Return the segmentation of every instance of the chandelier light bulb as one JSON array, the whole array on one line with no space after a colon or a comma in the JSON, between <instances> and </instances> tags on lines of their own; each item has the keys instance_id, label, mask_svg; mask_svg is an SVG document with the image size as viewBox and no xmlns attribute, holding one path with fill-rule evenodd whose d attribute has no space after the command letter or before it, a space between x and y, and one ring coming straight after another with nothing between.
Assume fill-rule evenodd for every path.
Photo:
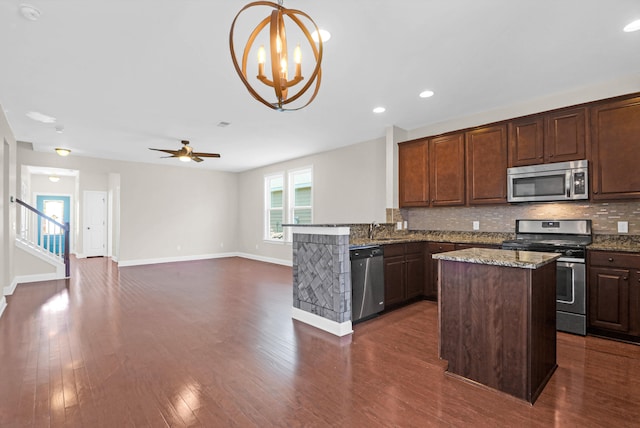
<instances>
[{"instance_id":1,"label":"chandelier light bulb","mask_svg":"<svg viewBox=\"0 0 640 428\"><path fill-rule=\"evenodd\" d=\"M299 43L294 50L294 62L297 64L301 64L302 60L302 53Z\"/></svg>"}]
</instances>

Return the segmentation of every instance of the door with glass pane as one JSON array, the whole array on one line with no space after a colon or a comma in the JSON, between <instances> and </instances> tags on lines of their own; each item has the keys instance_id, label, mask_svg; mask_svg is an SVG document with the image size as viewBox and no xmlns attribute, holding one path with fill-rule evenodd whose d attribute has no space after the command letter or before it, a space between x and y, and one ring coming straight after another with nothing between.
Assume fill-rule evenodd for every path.
<instances>
[{"instance_id":1,"label":"door with glass pane","mask_svg":"<svg viewBox=\"0 0 640 428\"><path fill-rule=\"evenodd\" d=\"M61 224L69 222L70 214L70 196L38 195L36 199L36 208L50 218ZM38 243L47 250L55 254L63 254L65 249L64 246L64 231L59 227L50 222L43 221L38 217Z\"/></svg>"}]
</instances>

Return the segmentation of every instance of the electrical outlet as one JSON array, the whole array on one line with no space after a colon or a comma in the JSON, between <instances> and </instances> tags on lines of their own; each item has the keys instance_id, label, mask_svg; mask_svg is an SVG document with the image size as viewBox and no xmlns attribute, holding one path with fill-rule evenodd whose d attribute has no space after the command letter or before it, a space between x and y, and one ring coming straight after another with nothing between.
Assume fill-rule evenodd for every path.
<instances>
[{"instance_id":1,"label":"electrical outlet","mask_svg":"<svg viewBox=\"0 0 640 428\"><path fill-rule=\"evenodd\" d=\"M628 222L626 221L620 221L617 223L618 227L618 233L628 233Z\"/></svg>"},{"instance_id":2,"label":"electrical outlet","mask_svg":"<svg viewBox=\"0 0 640 428\"><path fill-rule=\"evenodd\" d=\"M397 222L396 226L396 230L402 230L403 226L402 222Z\"/></svg>"},{"instance_id":3,"label":"electrical outlet","mask_svg":"<svg viewBox=\"0 0 640 428\"><path fill-rule=\"evenodd\" d=\"M479 230L480 226L480 225L479 221L474 221L472 222L473 230Z\"/></svg>"}]
</instances>

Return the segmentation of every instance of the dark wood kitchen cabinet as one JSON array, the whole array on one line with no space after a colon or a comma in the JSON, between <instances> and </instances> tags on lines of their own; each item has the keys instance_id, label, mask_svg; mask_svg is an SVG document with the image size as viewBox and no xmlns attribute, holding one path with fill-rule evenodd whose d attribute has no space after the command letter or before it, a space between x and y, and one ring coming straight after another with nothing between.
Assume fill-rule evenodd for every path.
<instances>
[{"instance_id":1,"label":"dark wood kitchen cabinet","mask_svg":"<svg viewBox=\"0 0 640 428\"><path fill-rule=\"evenodd\" d=\"M384 246L384 273L385 295L385 307L388 307L404 303L422 294L424 279L424 272L423 243L412 243L392 244Z\"/></svg>"},{"instance_id":2,"label":"dark wood kitchen cabinet","mask_svg":"<svg viewBox=\"0 0 640 428\"><path fill-rule=\"evenodd\" d=\"M589 332L625 340L640 342L640 254L599 251L589 251Z\"/></svg>"},{"instance_id":3,"label":"dark wood kitchen cabinet","mask_svg":"<svg viewBox=\"0 0 640 428\"><path fill-rule=\"evenodd\" d=\"M464 133L456 133L432 138L409 141L399 144L398 160L399 176L399 207L456 206L465 204L465 150Z\"/></svg>"},{"instance_id":4,"label":"dark wood kitchen cabinet","mask_svg":"<svg viewBox=\"0 0 640 428\"><path fill-rule=\"evenodd\" d=\"M429 186L428 163L428 139L422 139L399 144L398 156L399 180L399 207L420 207L429 205Z\"/></svg>"},{"instance_id":5,"label":"dark wood kitchen cabinet","mask_svg":"<svg viewBox=\"0 0 640 428\"><path fill-rule=\"evenodd\" d=\"M640 160L640 95L626 99L618 100L595 105L591 107L591 156L592 162L591 179L591 196L593 200L607 200L640 198L640 174L636 173Z\"/></svg>"},{"instance_id":6,"label":"dark wood kitchen cabinet","mask_svg":"<svg viewBox=\"0 0 640 428\"><path fill-rule=\"evenodd\" d=\"M467 200L470 205L507 203L507 181L506 173L508 161L507 150L507 125L498 125L476 129L466 133L466 184Z\"/></svg>"},{"instance_id":7,"label":"dark wood kitchen cabinet","mask_svg":"<svg viewBox=\"0 0 640 428\"><path fill-rule=\"evenodd\" d=\"M456 133L433 138L429 142L429 182L430 188L431 206L457 206L465 204L465 150L464 133Z\"/></svg>"},{"instance_id":8,"label":"dark wood kitchen cabinet","mask_svg":"<svg viewBox=\"0 0 640 428\"><path fill-rule=\"evenodd\" d=\"M560 110L552 112L530 116L510 121L509 126L509 167L586 159L587 155L587 112L585 107L579 107Z\"/></svg>"},{"instance_id":9,"label":"dark wood kitchen cabinet","mask_svg":"<svg viewBox=\"0 0 640 428\"><path fill-rule=\"evenodd\" d=\"M425 262L424 264L428 271L424 277L424 289L423 293L426 298L432 300L436 300L438 291L437 287L438 269L438 265L437 260L432 259L431 255L438 253L452 251L456 250L456 244L443 242L428 242L426 245L425 258Z\"/></svg>"}]
</instances>

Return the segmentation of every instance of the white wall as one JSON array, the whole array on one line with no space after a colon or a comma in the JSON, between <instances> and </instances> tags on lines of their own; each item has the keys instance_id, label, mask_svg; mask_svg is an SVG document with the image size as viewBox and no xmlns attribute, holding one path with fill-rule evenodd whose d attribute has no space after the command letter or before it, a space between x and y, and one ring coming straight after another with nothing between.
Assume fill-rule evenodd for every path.
<instances>
[{"instance_id":1,"label":"white wall","mask_svg":"<svg viewBox=\"0 0 640 428\"><path fill-rule=\"evenodd\" d=\"M313 222L325 224L330 223L355 223L386 222L386 178L385 174L386 162L386 140L382 138L339 149L268 166L241 173L239 181L240 207L238 213L240 226L239 233L239 252L252 254L266 260L291 261L291 244L263 242L264 206L264 175L272 173L285 171L309 166L313 166Z\"/></svg>"}]
</instances>

